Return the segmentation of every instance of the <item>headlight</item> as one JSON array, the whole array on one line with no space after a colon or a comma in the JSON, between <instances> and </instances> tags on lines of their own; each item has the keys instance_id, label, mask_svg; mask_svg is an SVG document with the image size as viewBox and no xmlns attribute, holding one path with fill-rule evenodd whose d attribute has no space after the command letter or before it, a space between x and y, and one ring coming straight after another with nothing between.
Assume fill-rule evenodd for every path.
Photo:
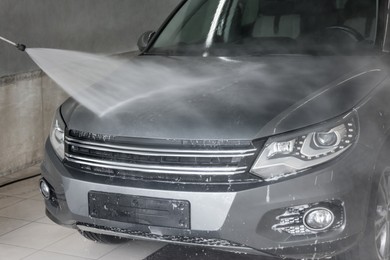
<instances>
[{"instance_id":1,"label":"headlight","mask_svg":"<svg viewBox=\"0 0 390 260\"><path fill-rule=\"evenodd\" d=\"M62 160L64 159L64 152L65 124L60 114L59 109L56 110L55 116L53 120L50 132L50 141L52 146L58 157Z\"/></svg>"},{"instance_id":2,"label":"headlight","mask_svg":"<svg viewBox=\"0 0 390 260\"><path fill-rule=\"evenodd\" d=\"M356 142L358 135L358 121L355 114L351 113L338 120L334 120L328 123L293 133L270 138L266 143L262 151L251 169L251 173L258 175L268 181L276 180L282 177L288 176L326 162L335 158L346 151Z\"/></svg>"}]
</instances>

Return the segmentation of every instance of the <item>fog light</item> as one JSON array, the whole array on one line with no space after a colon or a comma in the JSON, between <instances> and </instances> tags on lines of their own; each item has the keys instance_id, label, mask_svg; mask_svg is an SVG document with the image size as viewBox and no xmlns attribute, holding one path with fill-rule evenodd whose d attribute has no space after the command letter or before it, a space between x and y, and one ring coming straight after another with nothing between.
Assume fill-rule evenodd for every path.
<instances>
[{"instance_id":1,"label":"fog light","mask_svg":"<svg viewBox=\"0 0 390 260\"><path fill-rule=\"evenodd\" d=\"M41 180L40 183L40 190L44 198L48 200L50 197L50 188L48 184L47 184L45 180Z\"/></svg>"},{"instance_id":2,"label":"fog light","mask_svg":"<svg viewBox=\"0 0 390 260\"><path fill-rule=\"evenodd\" d=\"M304 224L308 229L318 231L324 230L330 227L334 222L335 218L333 212L328 209L324 208L315 208L311 210L310 210L305 214L304 219Z\"/></svg>"}]
</instances>

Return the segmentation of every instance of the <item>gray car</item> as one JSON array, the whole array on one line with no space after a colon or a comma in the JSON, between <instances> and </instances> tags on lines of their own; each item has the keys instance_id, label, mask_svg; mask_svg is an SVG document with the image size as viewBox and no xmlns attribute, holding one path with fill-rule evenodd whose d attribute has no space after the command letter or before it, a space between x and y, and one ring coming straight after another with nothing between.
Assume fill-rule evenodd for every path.
<instances>
[{"instance_id":1,"label":"gray car","mask_svg":"<svg viewBox=\"0 0 390 260\"><path fill-rule=\"evenodd\" d=\"M203 79L207 75L211 80L201 80L192 88L160 91L157 98L145 98L117 107L105 116L99 116L73 99L67 100L57 111L46 147L46 153L42 168L41 190L46 200L46 213L55 223L79 230L82 235L95 241L111 243L131 239L157 240L171 243L201 246L230 251L297 259L317 259L334 257L339 260L389 260L390 161L389 138L390 121L389 50L389 2L384 0L188 0L182 2L157 32L146 32L139 40L140 53L130 60L141 68L157 65L177 71L177 78L183 79L182 71L190 71L192 77Z\"/></svg>"}]
</instances>

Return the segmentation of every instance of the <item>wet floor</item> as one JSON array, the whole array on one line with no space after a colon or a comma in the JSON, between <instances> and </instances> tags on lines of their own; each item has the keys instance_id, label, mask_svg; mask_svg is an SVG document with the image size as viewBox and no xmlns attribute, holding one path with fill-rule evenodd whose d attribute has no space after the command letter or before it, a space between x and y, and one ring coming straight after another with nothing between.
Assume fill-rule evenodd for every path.
<instances>
[{"instance_id":1,"label":"wet floor","mask_svg":"<svg viewBox=\"0 0 390 260\"><path fill-rule=\"evenodd\" d=\"M167 245L150 256L145 259L148 260L168 260L175 259L198 260L215 260L213 259L220 260L218 259L225 260L279 260L279 258L274 258L242 254L238 254L207 249L196 247L187 247L183 246Z\"/></svg>"}]
</instances>

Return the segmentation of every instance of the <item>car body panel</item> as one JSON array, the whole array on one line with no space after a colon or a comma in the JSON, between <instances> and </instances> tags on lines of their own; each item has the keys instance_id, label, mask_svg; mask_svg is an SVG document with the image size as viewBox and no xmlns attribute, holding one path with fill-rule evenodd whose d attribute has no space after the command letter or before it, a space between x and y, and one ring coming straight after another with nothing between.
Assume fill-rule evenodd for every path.
<instances>
[{"instance_id":1,"label":"car body panel","mask_svg":"<svg viewBox=\"0 0 390 260\"><path fill-rule=\"evenodd\" d=\"M176 92L161 93L119 107L113 112L101 117L70 100L61 107L68 128L82 131L119 136L128 136L141 138L194 140L203 139L252 140L297 129L330 119L348 111L361 100L388 75L383 70L383 65L371 57L332 57L316 58L303 56L301 57L270 57L231 62L212 58L196 61L178 57L169 59L148 57L138 57L151 67L155 62L179 68L187 67L189 72L194 67L204 66L206 71L200 72L200 77L210 77L208 68L216 68L214 78L201 85L196 85L182 89L178 87ZM333 98L338 95L338 100ZM89 123L84 123L87 118Z\"/></svg>"}]
</instances>

